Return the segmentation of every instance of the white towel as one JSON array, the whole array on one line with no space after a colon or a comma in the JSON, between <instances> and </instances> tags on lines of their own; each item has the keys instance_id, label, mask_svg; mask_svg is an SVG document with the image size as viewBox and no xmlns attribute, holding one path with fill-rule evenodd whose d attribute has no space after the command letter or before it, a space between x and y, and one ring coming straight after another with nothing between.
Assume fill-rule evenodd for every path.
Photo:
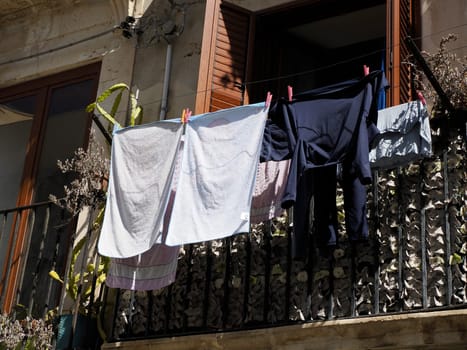
<instances>
[{"instance_id":1,"label":"white towel","mask_svg":"<svg viewBox=\"0 0 467 350\"><path fill-rule=\"evenodd\" d=\"M171 220L169 226L166 245L178 245L222 238L241 232L248 232L250 223L249 216L256 171L267 112L261 104L243 106L202 115L191 119L186 128L185 145L179 182L177 188Z\"/></svg>"},{"instance_id":2,"label":"white towel","mask_svg":"<svg viewBox=\"0 0 467 350\"><path fill-rule=\"evenodd\" d=\"M178 262L179 246L168 246L164 244L155 243L148 251L133 257L125 258L110 258L110 266L106 280L106 285L112 288L116 288L136 290L155 290L163 288L175 281ZM180 156L175 159L175 167L172 182L172 186L169 199L164 217L163 232L161 239L167 234L166 229L170 219L173 202L175 195L175 188L180 172ZM183 152L183 135L179 146L179 152Z\"/></svg>"},{"instance_id":3,"label":"white towel","mask_svg":"<svg viewBox=\"0 0 467 350\"><path fill-rule=\"evenodd\" d=\"M160 121L141 126L122 129L116 132L113 137L109 185L104 220L98 244L99 253L105 256L117 258L133 257L150 249L156 241L160 240L162 223L171 188L176 157L178 152L183 129L182 124L165 121Z\"/></svg>"}]
</instances>

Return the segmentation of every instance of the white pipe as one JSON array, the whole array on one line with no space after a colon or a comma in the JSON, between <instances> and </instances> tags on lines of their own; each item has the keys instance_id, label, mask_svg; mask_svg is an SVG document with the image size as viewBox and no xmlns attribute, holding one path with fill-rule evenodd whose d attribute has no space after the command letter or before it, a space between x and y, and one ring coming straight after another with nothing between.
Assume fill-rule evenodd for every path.
<instances>
[{"instance_id":1,"label":"white pipe","mask_svg":"<svg viewBox=\"0 0 467 350\"><path fill-rule=\"evenodd\" d=\"M160 120L165 120L168 108L167 106L168 102L168 92L169 88L170 76L172 60L172 44L168 41L166 56L166 62L165 69L163 86L161 102Z\"/></svg>"}]
</instances>

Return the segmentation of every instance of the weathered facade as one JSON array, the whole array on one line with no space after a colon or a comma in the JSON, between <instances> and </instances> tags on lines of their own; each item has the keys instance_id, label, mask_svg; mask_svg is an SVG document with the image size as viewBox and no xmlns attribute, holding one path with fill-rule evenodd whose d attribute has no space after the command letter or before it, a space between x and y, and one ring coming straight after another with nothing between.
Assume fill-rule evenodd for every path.
<instances>
[{"instance_id":1,"label":"weathered facade","mask_svg":"<svg viewBox=\"0 0 467 350\"><path fill-rule=\"evenodd\" d=\"M0 299L3 312L10 312L18 302L29 307L37 316L60 304L61 290L46 277L51 268L64 272L68 245L75 229L87 228L85 215L72 227L47 228L49 221L59 223L65 214L57 212L47 203L49 194L60 190L66 181L56 168L56 160L70 158L77 147L86 145L92 121L83 108L100 93L117 82L128 83L144 110L142 123L179 117L185 107L198 114L264 100L267 90L284 97L290 84L296 92L362 74L362 64L385 71L391 85L387 95L387 105L395 105L415 98L405 36L413 37L421 50L435 51L441 38L451 32L459 36L452 49L460 57L467 54L467 5L464 0L383 0L355 2L331 0L231 0L119 0L1 1L0 84L0 210L3 222L0 233ZM185 301L185 282L149 297L124 291L108 290L102 324L108 338L102 348L155 349L235 349L247 346L262 349L463 349L467 343L466 272L449 265L449 256L465 243L465 208L467 204L465 176L465 152L460 139L451 148L422 163L377 177L369 201L372 223L377 217L382 226L374 232L375 241L385 259L375 257L354 275L349 265L350 248L346 246L344 258L334 265L348 277L332 281L334 291L321 282L314 284L294 280L284 283L285 294L298 290L284 314L273 307L285 308L284 300L274 300L275 283L282 283L281 273L271 274L271 290L261 303L271 303L271 309L250 302L246 313L252 322L244 331L245 315L230 319L236 306L227 304L228 316L220 315L215 307L204 311ZM324 267L295 264L288 268L286 236L272 238L274 266L294 277L305 271L309 280L320 281L315 275ZM143 331L118 330L131 306L125 302L136 298L149 308L141 307ZM173 291L172 314L180 312L180 324L159 317ZM117 120L127 125L126 100L117 112ZM224 279L224 261L214 261L217 279ZM211 246L198 245L193 249L203 261ZM228 243L238 250L247 247L243 237ZM267 274L259 270L245 277L259 280ZM220 310L225 302L223 295L215 295ZM243 266L241 257L228 251L229 256ZM390 205L399 201L401 205L397 214ZM420 235L426 222L428 236ZM264 245L258 237L258 255ZM405 235L403 250L398 234ZM258 317L254 316L255 306L260 309ZM368 259L364 252L357 261ZM35 297L34 307L27 302ZM183 336L198 331L204 334ZM180 260L189 261L187 253ZM155 316L143 315L151 311Z\"/></svg>"}]
</instances>

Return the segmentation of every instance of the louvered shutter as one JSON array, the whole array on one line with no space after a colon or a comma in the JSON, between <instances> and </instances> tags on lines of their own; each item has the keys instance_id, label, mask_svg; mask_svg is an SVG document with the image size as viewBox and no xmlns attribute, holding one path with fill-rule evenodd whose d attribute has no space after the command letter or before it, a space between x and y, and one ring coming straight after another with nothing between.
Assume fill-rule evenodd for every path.
<instances>
[{"instance_id":1,"label":"louvered shutter","mask_svg":"<svg viewBox=\"0 0 467 350\"><path fill-rule=\"evenodd\" d=\"M200 113L233 107L247 103L245 96L245 83L247 71L247 65L248 45L250 33L250 12L233 6L215 1L213 6L206 9L206 16L214 14L213 22L205 24L200 70L196 108L195 112ZM206 21L212 20L207 17Z\"/></svg>"},{"instance_id":2,"label":"louvered shutter","mask_svg":"<svg viewBox=\"0 0 467 350\"><path fill-rule=\"evenodd\" d=\"M404 40L409 35L413 35L413 7L412 0L387 0L387 14L388 18L387 39L387 62L389 62L387 70L387 74L391 87L389 93L389 105L395 105L410 101L412 97L411 70L410 65L406 63L409 56L409 50Z\"/></svg>"}]
</instances>

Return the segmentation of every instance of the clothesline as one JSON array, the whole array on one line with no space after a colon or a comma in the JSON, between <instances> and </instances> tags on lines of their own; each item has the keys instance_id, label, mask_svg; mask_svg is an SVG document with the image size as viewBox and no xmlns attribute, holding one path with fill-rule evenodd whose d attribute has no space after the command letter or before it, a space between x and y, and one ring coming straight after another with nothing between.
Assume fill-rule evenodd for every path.
<instances>
[{"instance_id":1,"label":"clothesline","mask_svg":"<svg viewBox=\"0 0 467 350\"><path fill-rule=\"evenodd\" d=\"M120 259L110 271L109 285L130 289L158 287L173 281L177 245L213 240L248 231L252 218L268 220L278 215L278 209L289 207L284 202L296 201L292 239L298 249L306 247L304 232L308 232L306 206L309 201L303 194L313 192L320 205L315 207L315 222L321 245L336 244L337 216L328 214L335 212L335 198L336 164L344 161L346 227L350 239L361 239L367 237L365 182L371 179L368 143L374 136L373 123L376 117L374 108L379 92L387 85L381 71L375 71L361 79L344 82L298 95L291 101L283 99L270 110L264 109L264 104L247 105L196 116L187 125L176 120L162 121L120 130L114 137L112 152L108 199L99 245L100 254ZM378 127L389 132L389 137L382 137L382 145L375 156L384 161L381 166L419 158L418 140L423 134L415 128L428 123L426 112L422 115L423 105L417 101L382 111L389 114ZM263 197L258 211L254 213L251 199L253 195L261 196L272 189L271 193ZM168 197L157 188L172 188L173 200L169 206L164 204ZM149 252L167 257L161 260L148 259ZM257 180L263 176L268 180L260 187ZM168 214L165 225L162 229L162 216ZM181 130L186 127L185 139L181 139ZM388 140L398 147L387 147ZM259 152L263 161L258 168ZM280 174L279 164L287 171ZM263 125L269 112L268 124ZM408 155L401 158L400 152Z\"/></svg>"},{"instance_id":2,"label":"clothesline","mask_svg":"<svg viewBox=\"0 0 467 350\"><path fill-rule=\"evenodd\" d=\"M288 75L275 76L270 78L246 82L245 81L244 85L250 85L279 80L302 75L310 74L326 70L337 66L355 61L359 59L373 54L385 52L385 49L381 49L376 51L352 58L324 66L319 67L309 70L299 72ZM187 97L190 96L195 96L201 93L211 92L221 90L224 88L220 87L218 88L211 88L183 94L175 94L171 95L174 99ZM161 99L156 99L144 104L148 106L162 102ZM446 51L451 52L462 49L467 47L467 45ZM393 88L398 88L403 85L392 85ZM403 61L402 64L405 65L409 64L412 65L411 63ZM401 64L397 66L394 66L394 68L400 68ZM374 67L370 67L371 70Z\"/></svg>"}]
</instances>

